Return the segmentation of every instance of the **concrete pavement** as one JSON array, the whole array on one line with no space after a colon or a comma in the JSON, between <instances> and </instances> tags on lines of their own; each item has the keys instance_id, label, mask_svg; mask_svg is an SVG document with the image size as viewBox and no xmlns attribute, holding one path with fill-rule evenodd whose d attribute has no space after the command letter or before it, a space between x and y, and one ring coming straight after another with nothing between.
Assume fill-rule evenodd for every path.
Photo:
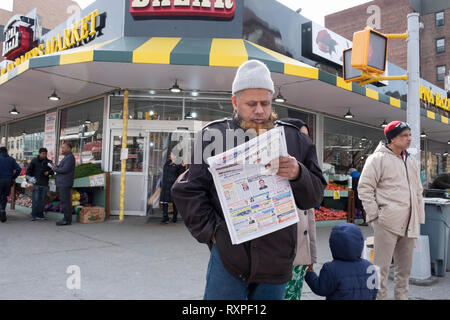
<instances>
[{"instance_id":1,"label":"concrete pavement","mask_svg":"<svg viewBox=\"0 0 450 320\"><path fill-rule=\"evenodd\" d=\"M57 227L54 219L31 222L29 214L18 211L8 211L8 223L0 225L0 299L174 299L202 299L209 253L207 246L198 243L191 236L182 222L175 224L161 225L158 218L152 219L149 224L146 217L125 217L125 221L121 222L114 218L104 223L90 224L75 223L71 226ZM445 278L439 278L438 284L428 287L410 286L410 299L450 299L450 276L448 272ZM328 238L332 227L317 227L318 262L315 266L316 272L320 272L321 265L332 258L328 245ZM80 271L81 289L69 290L66 281L72 278L72 274L67 273L69 266L78 266ZM303 296L305 300L324 299L313 294L305 282ZM361 227L365 236L373 235L370 227ZM389 296L393 296L393 286L391 281Z\"/></svg>"}]
</instances>

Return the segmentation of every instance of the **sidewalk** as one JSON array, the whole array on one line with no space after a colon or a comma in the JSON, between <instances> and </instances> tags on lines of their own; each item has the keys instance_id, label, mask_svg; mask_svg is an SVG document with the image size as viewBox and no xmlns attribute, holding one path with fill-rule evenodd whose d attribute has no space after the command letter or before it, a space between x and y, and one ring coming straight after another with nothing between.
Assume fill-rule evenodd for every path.
<instances>
[{"instance_id":1,"label":"sidewalk","mask_svg":"<svg viewBox=\"0 0 450 320\"><path fill-rule=\"evenodd\" d=\"M57 227L54 219L30 222L30 215L17 211L8 211L8 222L0 225L0 299L180 299L202 299L209 254L207 246L197 243L182 223L161 225L158 218L152 219L149 224L146 217L125 217L123 223L114 218L104 223L86 224L75 223L71 226ZM450 276L448 272L445 278L440 278L438 283L430 287L411 286L410 293L411 299L450 299ZM317 228L318 256L319 263L314 266L318 273L322 264L332 258L328 246L328 239L331 227ZM70 275L66 271L70 265L79 266L81 271L81 290L69 290L65 284ZM304 289L304 300L324 299L313 294L306 283ZM373 231L368 227L361 227L365 236L371 235ZM394 287L390 282L390 297Z\"/></svg>"}]
</instances>

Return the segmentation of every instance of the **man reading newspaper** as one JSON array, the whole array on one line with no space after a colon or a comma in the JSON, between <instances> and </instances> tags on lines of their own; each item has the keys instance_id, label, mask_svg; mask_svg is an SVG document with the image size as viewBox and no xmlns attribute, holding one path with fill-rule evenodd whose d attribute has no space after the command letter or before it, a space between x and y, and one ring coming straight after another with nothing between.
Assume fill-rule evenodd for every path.
<instances>
[{"instance_id":1,"label":"man reading newspaper","mask_svg":"<svg viewBox=\"0 0 450 320\"><path fill-rule=\"evenodd\" d=\"M236 245L232 244L212 176L207 166L207 158L240 145L239 132L253 131L258 135L277 126L284 126L288 156L279 158L277 175L288 179L290 183L297 207L303 210L317 206L321 203L326 183L318 164L315 147L307 137L301 134L296 127L276 120L276 116L272 111L271 103L274 92L274 85L268 68L258 60L246 61L238 70L232 88L232 102L234 109L234 118L215 121L205 126L197 137L189 170L179 178L172 188L172 196L186 225L193 236L201 243L208 244L211 254L206 277L207 278L204 299L211 300L281 300L284 296L286 282L290 280L292 275L292 265L296 254L297 230L296 224L249 241ZM250 134L245 136L245 141L252 139ZM216 150L219 145L223 150ZM238 132L233 135L229 132Z\"/></svg>"}]
</instances>

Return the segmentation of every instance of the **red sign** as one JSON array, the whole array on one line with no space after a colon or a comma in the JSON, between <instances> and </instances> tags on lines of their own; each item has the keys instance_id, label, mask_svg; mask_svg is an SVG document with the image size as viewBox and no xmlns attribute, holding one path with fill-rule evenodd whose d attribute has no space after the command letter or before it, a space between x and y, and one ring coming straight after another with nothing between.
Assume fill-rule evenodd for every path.
<instances>
[{"instance_id":1,"label":"red sign","mask_svg":"<svg viewBox=\"0 0 450 320\"><path fill-rule=\"evenodd\" d=\"M12 27L9 33L11 36L10 38L6 38L3 47L3 54L7 60L13 60L19 57L24 54L30 50L34 47L33 38L33 29L22 26L17 27Z\"/></svg>"},{"instance_id":2,"label":"red sign","mask_svg":"<svg viewBox=\"0 0 450 320\"><path fill-rule=\"evenodd\" d=\"M40 18L36 13L35 9L26 15L15 15L6 23L4 30L5 39L3 43L2 54L7 60L13 60L23 55L35 47L41 34Z\"/></svg>"},{"instance_id":3,"label":"red sign","mask_svg":"<svg viewBox=\"0 0 450 320\"><path fill-rule=\"evenodd\" d=\"M231 18L235 15L236 5L235 0L155 0L130 0L130 15L139 17L152 16L198 16L224 18Z\"/></svg>"}]
</instances>

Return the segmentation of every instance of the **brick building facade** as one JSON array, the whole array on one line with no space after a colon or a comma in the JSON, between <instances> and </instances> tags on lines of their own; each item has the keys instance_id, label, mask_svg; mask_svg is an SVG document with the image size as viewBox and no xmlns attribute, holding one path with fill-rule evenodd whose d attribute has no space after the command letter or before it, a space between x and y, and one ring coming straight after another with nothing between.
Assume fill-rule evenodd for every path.
<instances>
[{"instance_id":1,"label":"brick building facade","mask_svg":"<svg viewBox=\"0 0 450 320\"><path fill-rule=\"evenodd\" d=\"M379 25L375 29L383 33L402 33L407 31L407 15L413 11L410 0L375 0L364 4L325 16L325 27L351 40L354 32L364 29L365 25L376 24L374 15L378 9L375 6L379 7ZM450 41L450 4L434 8L429 7L420 12L421 14L420 21L425 25L420 34L421 79L422 78L444 89L444 82L442 73L438 75L438 71L447 74L450 68L450 46L448 45ZM389 52L388 60L393 63L405 69L407 68L407 42L401 39L394 39L389 41ZM443 15L443 25L441 25L440 18Z\"/></svg>"},{"instance_id":2,"label":"brick building facade","mask_svg":"<svg viewBox=\"0 0 450 320\"><path fill-rule=\"evenodd\" d=\"M8 10L0 9L0 52L2 47L4 38L3 30L5 25L11 17L17 14L25 14L36 8L38 13L42 19L43 33L54 28L58 25L65 21L72 15L80 9L77 3L71 0L13 0L13 10L12 12ZM3 56L0 54L0 61L4 60Z\"/></svg>"}]
</instances>

